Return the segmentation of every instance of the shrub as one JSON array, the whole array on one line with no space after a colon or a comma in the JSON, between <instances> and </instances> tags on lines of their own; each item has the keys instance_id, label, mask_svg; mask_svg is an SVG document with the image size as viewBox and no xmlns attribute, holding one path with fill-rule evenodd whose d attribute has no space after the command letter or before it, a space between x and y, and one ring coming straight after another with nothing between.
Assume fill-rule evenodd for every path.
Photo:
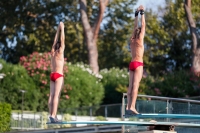
<instances>
[{"instance_id":1,"label":"shrub","mask_svg":"<svg viewBox=\"0 0 200 133\"><path fill-rule=\"evenodd\" d=\"M88 72L88 71L92 71L85 65L80 63L73 65L70 63L65 63L64 66L64 86L62 90L60 98L59 111L66 111L67 108L72 108L84 106L90 106L98 104L100 104L102 100L104 90L98 78ZM44 53L40 54L36 52L34 52L34 53L28 56L20 58L20 64L21 64L25 67L28 72L28 73L33 79L36 85L36 87L37 91L41 93L38 97L38 102L39 100L40 105L37 109L38 111L42 111L47 110L47 104L49 93L49 87L50 81L49 76L51 71L50 70L50 53Z\"/></svg>"},{"instance_id":2,"label":"shrub","mask_svg":"<svg viewBox=\"0 0 200 133\"><path fill-rule=\"evenodd\" d=\"M15 65L8 63L7 64L4 60L0 60L0 64L1 62L3 64L3 68L2 71L5 75L5 77L0 81L1 83L1 87L2 101L5 102L6 102L12 105L12 109L16 110L20 110L21 109L22 97L22 92L20 92L20 90L24 90L27 92L25 93L24 94L24 109L29 110L36 110L36 108L39 104L37 100L38 94L38 92L34 89L36 88L34 83L32 79L29 76L26 71L23 67L19 65Z\"/></svg>"},{"instance_id":3,"label":"shrub","mask_svg":"<svg viewBox=\"0 0 200 133\"><path fill-rule=\"evenodd\" d=\"M103 104L107 104L120 103L122 102L122 92L127 90L128 82L128 71L125 69L121 69L121 70L118 68L112 68L108 70L106 69L101 70L100 73L103 77L102 81L101 81L105 89L105 96L103 102Z\"/></svg>"},{"instance_id":4,"label":"shrub","mask_svg":"<svg viewBox=\"0 0 200 133\"><path fill-rule=\"evenodd\" d=\"M142 81L141 79L140 86L138 92L140 94L154 95L170 97L188 97L195 96L199 95L200 86L199 81L200 83L200 78L198 77L197 77L190 72L185 70L181 70L183 71L177 71L166 74L164 76L160 77L156 77L156 78L149 75L147 76L143 76ZM122 92L127 92L123 90Z\"/></svg>"},{"instance_id":5,"label":"shrub","mask_svg":"<svg viewBox=\"0 0 200 133\"><path fill-rule=\"evenodd\" d=\"M104 117L102 116L98 116L93 120L98 121L106 121L108 120Z\"/></svg>"},{"instance_id":6,"label":"shrub","mask_svg":"<svg viewBox=\"0 0 200 133\"><path fill-rule=\"evenodd\" d=\"M199 81L200 83L200 78L199 78L195 76L190 72L186 71L176 71L178 72L169 73L165 75L162 77L157 78L153 83L154 84L151 84L149 88L150 88L151 92L153 95L157 95L171 97L188 97L195 96L199 95L200 86Z\"/></svg>"},{"instance_id":7,"label":"shrub","mask_svg":"<svg viewBox=\"0 0 200 133\"><path fill-rule=\"evenodd\" d=\"M11 116L11 105L6 103L0 103L0 132L5 132L10 130L10 124L11 118L10 120Z\"/></svg>"},{"instance_id":8,"label":"shrub","mask_svg":"<svg viewBox=\"0 0 200 133\"><path fill-rule=\"evenodd\" d=\"M35 52L30 55L26 56L22 56L20 59L20 64L23 65L26 70L33 80L36 86L36 91L40 93L39 94L36 99L37 99L40 105L38 106L37 107L37 111L46 111L48 110L48 106L47 106L50 89L50 72L51 74L50 65L51 61L50 57L51 57L50 53L41 53ZM67 67L65 62L64 69L64 76L68 72ZM61 96L66 95L68 95L64 93L63 92ZM64 85L66 89L66 84L64 84Z\"/></svg>"},{"instance_id":9,"label":"shrub","mask_svg":"<svg viewBox=\"0 0 200 133\"><path fill-rule=\"evenodd\" d=\"M104 89L100 81L101 77L95 76L89 68L89 66L82 64L84 63L80 63L74 64L68 63L68 69L69 71L65 77L65 83L67 88L66 90L64 87L64 91L68 93L68 95L69 96L63 96L61 97L61 101L60 103L62 107L65 105L65 108L61 108L63 109L61 110L65 112L67 108L78 108L82 107L87 106L99 105L102 101L104 94ZM64 101L65 97L70 98L70 100L65 100ZM68 92L67 89L69 90L74 90Z\"/></svg>"},{"instance_id":10,"label":"shrub","mask_svg":"<svg viewBox=\"0 0 200 133\"><path fill-rule=\"evenodd\" d=\"M149 90L149 89L152 84L154 80L155 79L151 76L150 75L148 76L143 75L142 79L141 80L139 85L138 94L152 94L151 90ZM129 84L128 82L127 86L123 86L120 84L116 89L117 91L123 93L127 93L128 85ZM128 79L129 81L129 74L127 75L128 77L127 81Z\"/></svg>"}]
</instances>

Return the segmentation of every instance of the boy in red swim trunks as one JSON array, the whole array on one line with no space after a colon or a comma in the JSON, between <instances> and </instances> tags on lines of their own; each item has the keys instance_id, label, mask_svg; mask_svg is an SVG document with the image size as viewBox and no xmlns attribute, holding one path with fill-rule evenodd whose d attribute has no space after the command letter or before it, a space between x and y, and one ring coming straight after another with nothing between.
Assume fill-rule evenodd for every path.
<instances>
[{"instance_id":1,"label":"boy in red swim trunks","mask_svg":"<svg viewBox=\"0 0 200 133\"><path fill-rule=\"evenodd\" d=\"M59 101L59 98L60 94L64 81L63 72L64 62L64 58L65 40L64 26L63 22L60 22L58 26L58 28L55 36L53 45L51 51L51 67L50 84L50 94L48 102L50 116L50 120L52 123L59 122L57 118L56 119L58 105ZM60 34L60 39L59 36L59 32ZM61 41L58 41L59 40Z\"/></svg>"},{"instance_id":2,"label":"boy in red swim trunks","mask_svg":"<svg viewBox=\"0 0 200 133\"><path fill-rule=\"evenodd\" d=\"M145 31L145 23L144 12L144 8L141 4L135 13L135 18L134 29L132 34L130 46L131 50L132 59L129 65L129 85L127 95L127 101L128 101L126 109L127 114L139 114L136 109L135 106L138 93L139 84L142 78L143 72L143 62L144 46L143 42ZM141 28L138 27L138 16L139 12L141 16Z\"/></svg>"}]
</instances>

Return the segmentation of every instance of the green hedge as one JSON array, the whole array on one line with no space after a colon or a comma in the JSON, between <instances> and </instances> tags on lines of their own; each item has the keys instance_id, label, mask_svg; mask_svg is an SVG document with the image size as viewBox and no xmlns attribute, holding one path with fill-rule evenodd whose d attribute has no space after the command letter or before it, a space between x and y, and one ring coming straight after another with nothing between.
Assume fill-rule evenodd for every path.
<instances>
[{"instance_id":1,"label":"green hedge","mask_svg":"<svg viewBox=\"0 0 200 133\"><path fill-rule=\"evenodd\" d=\"M164 96L169 97L186 97L199 96L200 94L200 78L194 75L189 71L182 70L180 71L176 71L172 73L165 74L164 76L153 79L155 80L150 84L149 85L149 93L152 95Z\"/></svg>"},{"instance_id":2,"label":"green hedge","mask_svg":"<svg viewBox=\"0 0 200 133\"><path fill-rule=\"evenodd\" d=\"M127 91L129 83L129 74L127 69L112 68L110 69L104 69L100 71L100 74L103 76L102 83L105 89L105 96L103 100L103 104L107 104L120 103L122 102L122 99L123 93L127 93ZM139 89L138 92L140 94L146 94L149 92L148 87L153 81L153 77L149 76L147 77L143 77L140 83Z\"/></svg>"},{"instance_id":3,"label":"green hedge","mask_svg":"<svg viewBox=\"0 0 200 133\"><path fill-rule=\"evenodd\" d=\"M62 112L62 113L67 111L67 109L72 108L77 108L85 106L88 106L99 105L102 101L104 93L104 90L99 78L92 74L91 71L88 66L82 63L78 63L74 64L68 63L65 60L64 69L64 86L63 86L59 101L59 107L58 111ZM41 53L35 52L27 56L22 56L20 59L20 63L27 71L29 75L32 79L33 80L36 87L35 89L39 93L37 97L37 102L41 104L37 107L37 111L47 111L48 109L47 103L48 101L50 89L50 82L49 77L51 72L50 69L50 57L51 57L50 53Z\"/></svg>"},{"instance_id":4,"label":"green hedge","mask_svg":"<svg viewBox=\"0 0 200 133\"><path fill-rule=\"evenodd\" d=\"M101 77L96 76L93 74L92 73L88 66L82 63L73 64L69 63L67 64L69 72L65 75L65 86L63 89L62 94L63 94L60 99L60 106L59 104L60 111L65 112L66 112L67 109L72 108L78 108L86 106L92 106L101 104L104 96L104 90L103 86L100 81L101 79Z\"/></svg>"},{"instance_id":5,"label":"green hedge","mask_svg":"<svg viewBox=\"0 0 200 133\"><path fill-rule=\"evenodd\" d=\"M11 115L11 105L6 103L0 103L0 132L3 132L10 131L10 127Z\"/></svg>"},{"instance_id":6,"label":"green hedge","mask_svg":"<svg viewBox=\"0 0 200 133\"><path fill-rule=\"evenodd\" d=\"M126 92L128 84L128 80L129 78L127 69L112 68L110 69L104 69L100 71L100 73L103 77L102 81L101 81L105 89L105 96L103 100L103 104L107 104L120 103L122 102L122 93L123 91L125 92ZM121 89L123 90L122 92L121 90Z\"/></svg>"},{"instance_id":7,"label":"green hedge","mask_svg":"<svg viewBox=\"0 0 200 133\"><path fill-rule=\"evenodd\" d=\"M41 105L40 104L38 101L38 95L40 95L40 94L37 90L32 78L28 75L26 70L23 66L19 65L14 65L10 63L5 62L5 61L0 59L0 63L2 63L3 67L4 68L0 72L5 74L5 76L1 81L0 79L1 90L0 88L1 98L1 102L5 102L11 104L13 110L21 110L22 98L22 92L19 90L25 90L24 97L23 96L24 102L24 110L36 110L37 107Z\"/></svg>"}]
</instances>

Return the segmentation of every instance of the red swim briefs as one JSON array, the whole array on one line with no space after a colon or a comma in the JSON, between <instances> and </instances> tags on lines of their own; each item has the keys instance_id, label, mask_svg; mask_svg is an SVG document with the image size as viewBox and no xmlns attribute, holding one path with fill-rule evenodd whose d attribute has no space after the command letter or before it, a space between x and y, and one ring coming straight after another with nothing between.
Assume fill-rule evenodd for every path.
<instances>
[{"instance_id":1,"label":"red swim briefs","mask_svg":"<svg viewBox=\"0 0 200 133\"><path fill-rule=\"evenodd\" d=\"M129 70L134 71L137 67L142 66L143 66L143 63L141 62L135 61L131 61L133 62L130 62L129 66Z\"/></svg>"},{"instance_id":2,"label":"red swim briefs","mask_svg":"<svg viewBox=\"0 0 200 133\"><path fill-rule=\"evenodd\" d=\"M51 73L50 76L50 80L55 82L56 80L57 79L61 77L63 77L63 75L55 72L53 73Z\"/></svg>"}]
</instances>

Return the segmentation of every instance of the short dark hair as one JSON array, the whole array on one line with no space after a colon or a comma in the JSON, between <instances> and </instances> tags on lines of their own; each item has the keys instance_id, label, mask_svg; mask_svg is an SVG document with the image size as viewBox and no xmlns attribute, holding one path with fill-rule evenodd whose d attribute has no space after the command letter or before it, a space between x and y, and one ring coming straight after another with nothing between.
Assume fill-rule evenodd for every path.
<instances>
[{"instance_id":1,"label":"short dark hair","mask_svg":"<svg viewBox=\"0 0 200 133\"><path fill-rule=\"evenodd\" d=\"M141 27L140 27L136 29L135 32L134 38L139 38L139 36L141 32Z\"/></svg>"},{"instance_id":2,"label":"short dark hair","mask_svg":"<svg viewBox=\"0 0 200 133\"><path fill-rule=\"evenodd\" d=\"M61 42L59 41L57 41L54 47L54 50L58 50L60 48L61 44Z\"/></svg>"}]
</instances>

